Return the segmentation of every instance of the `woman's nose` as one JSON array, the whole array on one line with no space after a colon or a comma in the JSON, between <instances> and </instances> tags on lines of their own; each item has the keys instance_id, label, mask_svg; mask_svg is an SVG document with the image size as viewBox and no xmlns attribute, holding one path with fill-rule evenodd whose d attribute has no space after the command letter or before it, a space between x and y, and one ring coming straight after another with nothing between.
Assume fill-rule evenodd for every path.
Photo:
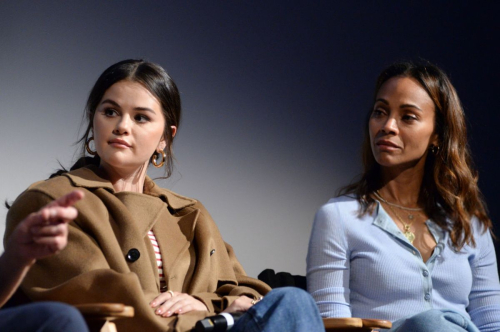
<instances>
[{"instance_id":1,"label":"woman's nose","mask_svg":"<svg viewBox=\"0 0 500 332\"><path fill-rule=\"evenodd\" d=\"M386 121L383 124L382 128L381 128L384 133L391 134L397 134L398 132L398 124L396 119L391 117L388 117Z\"/></svg>"},{"instance_id":2,"label":"woman's nose","mask_svg":"<svg viewBox=\"0 0 500 332\"><path fill-rule=\"evenodd\" d=\"M130 118L128 115L123 115L125 116L120 117L119 121L117 121L116 125L113 131L114 134L120 135L129 134L130 132L131 119Z\"/></svg>"}]
</instances>

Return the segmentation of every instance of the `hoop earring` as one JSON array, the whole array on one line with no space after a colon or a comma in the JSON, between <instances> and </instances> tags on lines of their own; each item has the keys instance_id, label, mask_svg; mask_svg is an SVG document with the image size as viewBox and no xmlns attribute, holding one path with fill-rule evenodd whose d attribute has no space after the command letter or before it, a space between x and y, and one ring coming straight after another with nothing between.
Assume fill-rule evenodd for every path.
<instances>
[{"instance_id":1,"label":"hoop earring","mask_svg":"<svg viewBox=\"0 0 500 332\"><path fill-rule=\"evenodd\" d=\"M431 153L435 155L437 155L439 153L440 149L440 147L438 146L432 145L430 148Z\"/></svg>"},{"instance_id":2,"label":"hoop earring","mask_svg":"<svg viewBox=\"0 0 500 332\"><path fill-rule=\"evenodd\" d=\"M86 142L85 143L85 148L88 153L93 156L94 156L98 153L95 151L91 150L89 143L94 140L94 139L93 135L92 137L88 138Z\"/></svg>"},{"instance_id":3,"label":"hoop earring","mask_svg":"<svg viewBox=\"0 0 500 332\"><path fill-rule=\"evenodd\" d=\"M152 164L157 168L159 168L163 166L167 157L165 152L162 150L158 151L155 151L155 152L152 157ZM157 159L160 154L161 154L162 158L160 163L158 163Z\"/></svg>"}]
</instances>

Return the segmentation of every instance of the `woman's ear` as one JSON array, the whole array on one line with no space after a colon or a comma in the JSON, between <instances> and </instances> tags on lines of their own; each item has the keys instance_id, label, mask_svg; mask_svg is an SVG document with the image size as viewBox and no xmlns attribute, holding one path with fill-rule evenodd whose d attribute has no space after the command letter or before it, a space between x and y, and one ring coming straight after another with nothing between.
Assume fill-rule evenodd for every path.
<instances>
[{"instance_id":1,"label":"woman's ear","mask_svg":"<svg viewBox=\"0 0 500 332\"><path fill-rule=\"evenodd\" d=\"M165 149L167 145L166 141L164 137L163 136L159 143L157 149L157 151L160 151ZM172 138L174 138L176 134L177 128L176 126L171 126L172 136Z\"/></svg>"},{"instance_id":2,"label":"woman's ear","mask_svg":"<svg viewBox=\"0 0 500 332\"><path fill-rule=\"evenodd\" d=\"M440 143L439 141L439 137L437 133L434 133L431 138L429 147L434 146L439 147Z\"/></svg>"}]
</instances>

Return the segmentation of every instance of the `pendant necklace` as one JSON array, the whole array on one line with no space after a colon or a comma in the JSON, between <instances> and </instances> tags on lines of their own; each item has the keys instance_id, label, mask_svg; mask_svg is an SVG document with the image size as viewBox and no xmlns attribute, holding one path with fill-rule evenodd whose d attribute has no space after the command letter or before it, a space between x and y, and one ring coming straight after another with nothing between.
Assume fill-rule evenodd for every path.
<instances>
[{"instance_id":1,"label":"pendant necklace","mask_svg":"<svg viewBox=\"0 0 500 332\"><path fill-rule=\"evenodd\" d=\"M410 221L410 223L406 223L393 208L393 206L403 210L410 211L420 211L424 209L420 208L410 208L399 205L392 203L389 202L383 198L381 196L378 190L374 192L374 195L387 205L396 216L402 224L404 228L404 232L403 233L410 243L412 244L415 239L415 235L410 229L411 226L415 220L416 220L415 215L410 212L408 212L408 218ZM418 212L417 215L418 217Z\"/></svg>"},{"instance_id":2,"label":"pendant necklace","mask_svg":"<svg viewBox=\"0 0 500 332\"><path fill-rule=\"evenodd\" d=\"M412 214L411 222L407 224L403 220L397 213L390 205L388 205L391 210L396 216L400 221L403 224L404 230L403 234L408 240L412 245L415 239L415 235L410 229L411 226L415 220L414 216Z\"/></svg>"}]
</instances>

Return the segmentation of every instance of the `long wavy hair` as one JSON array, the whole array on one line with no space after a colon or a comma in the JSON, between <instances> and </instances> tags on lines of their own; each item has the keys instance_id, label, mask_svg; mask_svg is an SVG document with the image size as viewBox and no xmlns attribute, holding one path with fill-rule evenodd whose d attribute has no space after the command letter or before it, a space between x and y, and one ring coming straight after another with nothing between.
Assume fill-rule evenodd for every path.
<instances>
[{"instance_id":1,"label":"long wavy hair","mask_svg":"<svg viewBox=\"0 0 500 332\"><path fill-rule=\"evenodd\" d=\"M90 93L86 104L84 116L86 123L86 129L83 135L77 143L80 143L80 156L78 160L69 170L74 170L89 164L99 165L100 159L98 155L92 157L85 154L86 151L85 144L88 141L92 131L93 120L97 107L106 91L115 83L126 80L139 83L143 86L158 99L162 107L162 112L165 119L165 126L163 134L166 143L165 152L167 157L165 161L165 177L167 178L172 174L173 168L173 154L172 147L173 139L171 126L179 127L181 116L181 103L178 88L172 79L162 67L154 63L148 62L141 59L124 60L112 65L103 72L97 80ZM67 172L64 168L49 176L52 177Z\"/></svg>"},{"instance_id":2,"label":"long wavy hair","mask_svg":"<svg viewBox=\"0 0 500 332\"><path fill-rule=\"evenodd\" d=\"M484 231L492 228L492 223L488 216L486 206L477 184L478 174L474 168L467 140L467 132L464 111L456 91L446 74L436 66L426 63L399 62L391 65L380 74L376 82L374 100L382 85L390 79L396 77L406 77L414 79L423 87L433 101L435 108L435 131L438 135L439 149L436 153L429 152L426 161L419 201L424 202L424 209L428 216L449 233L451 242L455 249L459 250L466 244L476 246L472 231L471 218L476 216ZM365 135L362 150L362 158L364 171L359 180L339 190L339 195L354 194L357 198L361 205L361 215L371 211L376 204L371 194L382 187L380 172L380 166L376 161L371 149L368 125L372 109L367 116L364 129Z\"/></svg>"}]
</instances>

